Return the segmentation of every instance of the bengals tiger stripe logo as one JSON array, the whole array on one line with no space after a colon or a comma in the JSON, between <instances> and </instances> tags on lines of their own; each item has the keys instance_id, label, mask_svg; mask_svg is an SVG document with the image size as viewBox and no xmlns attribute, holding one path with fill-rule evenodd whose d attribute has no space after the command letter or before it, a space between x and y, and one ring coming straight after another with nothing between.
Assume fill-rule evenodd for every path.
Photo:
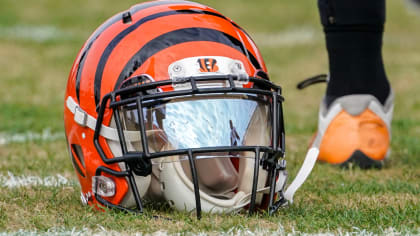
<instances>
[{"instance_id":1,"label":"bengals tiger stripe logo","mask_svg":"<svg viewBox=\"0 0 420 236\"><path fill-rule=\"evenodd\" d=\"M210 58L202 58L197 60L200 66L200 72L217 72L219 71L219 67L217 65L217 60Z\"/></svg>"}]
</instances>

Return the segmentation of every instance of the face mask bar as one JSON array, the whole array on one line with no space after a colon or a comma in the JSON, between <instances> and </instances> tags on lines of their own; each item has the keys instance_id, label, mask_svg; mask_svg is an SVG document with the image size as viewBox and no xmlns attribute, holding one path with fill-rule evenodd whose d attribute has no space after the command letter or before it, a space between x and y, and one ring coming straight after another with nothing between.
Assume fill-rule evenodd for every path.
<instances>
[{"instance_id":1,"label":"face mask bar","mask_svg":"<svg viewBox=\"0 0 420 236\"><path fill-rule=\"evenodd\" d=\"M132 212L143 213L143 206L134 176L134 174L141 176L151 175L152 168L151 159L171 156L182 155L188 156L194 188L197 218L201 219L201 205L195 155L203 153L216 152L236 152L249 151L255 154L255 162L249 214L255 212L255 207L259 169L259 165L269 172L270 189L269 196L269 214L274 213L285 201L280 191L279 194L280 199L274 204L276 179L280 170L285 170L285 162L283 158L279 163L279 159L284 157L285 149L285 135L281 102L285 101L281 94L281 88L265 79L249 77L249 82L253 84L253 88L238 87L234 82L242 80L238 76L232 75L189 77L179 81L167 80L143 84L120 89L107 94L102 99L98 112L98 117L94 134L94 144L102 160L107 164L125 162L126 171L116 171L104 166L98 167L95 174L99 177L103 172L116 177L127 177L138 209L130 209L110 203L95 192L95 197L99 203L107 207ZM205 94L247 94L264 95L271 98L272 120L272 146L235 146L190 148L150 153L144 120L143 109L145 103L152 100L167 98ZM125 105L134 103L137 107L140 127L140 133L143 152L128 152L120 115L118 108ZM118 157L107 157L99 141L104 114L107 109L112 109L120 141L122 156ZM189 89L178 90L168 92L148 93L148 91L157 91L157 88L168 86L175 86L179 84L190 85ZM200 87L200 83L207 82L221 82L225 82L225 87Z\"/></svg>"}]
</instances>

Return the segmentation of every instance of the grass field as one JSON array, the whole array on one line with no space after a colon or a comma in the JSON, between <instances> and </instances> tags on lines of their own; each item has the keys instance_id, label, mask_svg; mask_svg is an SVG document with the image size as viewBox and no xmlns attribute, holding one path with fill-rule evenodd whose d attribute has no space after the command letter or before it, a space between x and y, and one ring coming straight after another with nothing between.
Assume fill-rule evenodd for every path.
<instances>
[{"instance_id":1,"label":"grass field","mask_svg":"<svg viewBox=\"0 0 420 236\"><path fill-rule=\"evenodd\" d=\"M135 1L92 0L88 1L78 0L68 1L46 0L29 1L17 0L0 0L0 232L9 233L49 232L66 234L77 233L151 233L159 231L171 233L198 232L214 234L222 232L229 234L327 233L342 234L348 233L367 234L420 234L420 17L407 11L403 1L387 0L387 19L383 53L388 75L396 94L391 158L384 169L364 171L356 168L347 170L319 163L315 167L309 179L296 194L294 205L271 217L263 214L249 217L245 214L231 215L205 215L201 221L186 213L175 212L164 206L149 206L145 215L140 216L111 211L102 213L80 205L79 189L66 148L63 124L63 97L68 74L76 54L89 35L108 17L133 5ZM318 104L325 90L323 84L300 92L295 89L296 83L312 75L328 71L327 56L315 1L237 0L201 0L233 19L253 36L264 56L272 79L283 87L285 99L288 168L291 175L295 175L302 161L310 139L316 128ZM154 215L168 217L155 219Z\"/></svg>"}]
</instances>

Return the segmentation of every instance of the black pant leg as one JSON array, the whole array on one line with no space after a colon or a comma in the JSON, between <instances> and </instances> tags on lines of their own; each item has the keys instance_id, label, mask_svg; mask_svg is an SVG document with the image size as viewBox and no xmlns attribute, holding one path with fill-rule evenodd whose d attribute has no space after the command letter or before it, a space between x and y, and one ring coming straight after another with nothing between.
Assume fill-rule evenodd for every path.
<instances>
[{"instance_id":1,"label":"black pant leg","mask_svg":"<svg viewBox=\"0 0 420 236\"><path fill-rule=\"evenodd\" d=\"M381 103L385 103L390 91L390 86L384 68L382 56L382 43L385 19L385 0L318 0L318 4L321 21L324 29L329 60L330 74L330 80L328 84L326 96L328 106L337 98L346 95L355 94L373 94Z\"/></svg>"}]
</instances>

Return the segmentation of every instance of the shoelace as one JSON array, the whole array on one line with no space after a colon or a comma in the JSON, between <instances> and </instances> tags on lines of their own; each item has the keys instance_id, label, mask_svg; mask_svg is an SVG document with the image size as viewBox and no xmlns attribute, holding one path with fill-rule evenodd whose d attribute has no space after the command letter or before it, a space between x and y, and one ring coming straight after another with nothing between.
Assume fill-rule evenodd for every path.
<instances>
[{"instance_id":1,"label":"shoelace","mask_svg":"<svg viewBox=\"0 0 420 236\"><path fill-rule=\"evenodd\" d=\"M329 76L326 74L320 74L306 79L298 83L297 86L298 89L301 90L309 86L317 83L321 83L326 82L326 84L329 80Z\"/></svg>"}]
</instances>

